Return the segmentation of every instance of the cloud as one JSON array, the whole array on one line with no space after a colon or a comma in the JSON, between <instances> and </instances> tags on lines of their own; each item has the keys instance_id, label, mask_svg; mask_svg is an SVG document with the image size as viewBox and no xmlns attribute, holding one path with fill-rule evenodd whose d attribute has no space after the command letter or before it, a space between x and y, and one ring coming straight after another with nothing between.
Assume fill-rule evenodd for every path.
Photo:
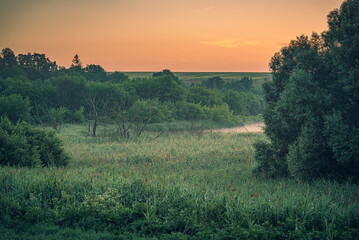
<instances>
[{"instance_id":1,"label":"cloud","mask_svg":"<svg viewBox=\"0 0 359 240\"><path fill-rule=\"evenodd\" d=\"M212 41L200 42L201 44L205 44L213 46L229 48L236 48L240 46L247 45L257 45L259 44L258 41L244 41L240 39L230 39L226 40Z\"/></svg>"}]
</instances>

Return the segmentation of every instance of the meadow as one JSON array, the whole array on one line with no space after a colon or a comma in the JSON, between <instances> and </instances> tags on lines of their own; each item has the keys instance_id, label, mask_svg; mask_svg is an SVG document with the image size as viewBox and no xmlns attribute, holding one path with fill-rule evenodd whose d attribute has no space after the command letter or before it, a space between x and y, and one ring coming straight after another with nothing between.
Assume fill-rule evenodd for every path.
<instances>
[{"instance_id":1,"label":"meadow","mask_svg":"<svg viewBox=\"0 0 359 240\"><path fill-rule=\"evenodd\" d=\"M351 181L339 182L321 179L308 183L293 179L264 179L255 175L253 171L255 167L253 142L267 139L262 133L223 134L207 132L164 132L159 136L157 132L145 132L140 138L130 141L114 140L105 136L100 128L98 137L94 138L87 136L86 125L67 125L59 132L66 150L71 158L70 164L65 168L30 168L0 167L0 239L359 239L359 186Z\"/></svg>"},{"instance_id":2,"label":"meadow","mask_svg":"<svg viewBox=\"0 0 359 240\"><path fill-rule=\"evenodd\" d=\"M243 77L247 77L252 78L254 84L261 85L264 81L268 81L272 79L272 76L270 72L174 72L175 75L183 82L188 85L195 84L201 84L201 82L206 80L209 78L217 76L221 77L226 83L233 80L239 80L243 78ZM151 77L154 72L124 72L124 74L128 75L130 79Z\"/></svg>"}]
</instances>

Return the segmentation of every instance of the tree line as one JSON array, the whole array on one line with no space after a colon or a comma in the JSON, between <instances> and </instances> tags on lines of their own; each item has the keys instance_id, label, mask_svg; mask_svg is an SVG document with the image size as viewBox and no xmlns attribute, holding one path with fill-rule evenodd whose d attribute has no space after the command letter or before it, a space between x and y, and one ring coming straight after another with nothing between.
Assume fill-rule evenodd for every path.
<instances>
[{"instance_id":1,"label":"tree line","mask_svg":"<svg viewBox=\"0 0 359 240\"><path fill-rule=\"evenodd\" d=\"M189 86L184 85L169 69L154 73L152 77L132 79L120 72L107 72L99 65L91 64L84 67L78 55L74 55L70 68L60 67L43 54L33 53L15 55L11 49L6 48L1 51L0 62L0 114L13 122L21 120L40 125L50 125L56 130L60 129L62 123L67 122L76 123L91 122L91 135L95 137L98 125L104 122L118 125L118 133L123 137L128 137L128 127L141 126L151 123L157 123L181 120L191 121L202 120L217 122L240 122L243 116L256 115L260 114L263 107L263 102L260 89L254 87L250 78L245 78L225 84L220 77L216 77L200 84Z\"/></svg>"}]
</instances>

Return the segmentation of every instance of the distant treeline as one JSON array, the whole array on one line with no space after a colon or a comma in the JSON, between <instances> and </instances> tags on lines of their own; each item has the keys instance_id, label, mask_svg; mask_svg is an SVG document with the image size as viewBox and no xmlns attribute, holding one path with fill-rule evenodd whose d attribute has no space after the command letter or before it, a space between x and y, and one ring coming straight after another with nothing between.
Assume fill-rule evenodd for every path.
<instances>
[{"instance_id":1,"label":"distant treeline","mask_svg":"<svg viewBox=\"0 0 359 240\"><path fill-rule=\"evenodd\" d=\"M134 124L141 129L145 124L186 120L191 121L204 120L216 122L240 122L243 116L257 115L261 113L263 106L262 93L260 87L254 85L252 79L247 77L226 83L220 76L210 78L200 84L187 86L169 70L153 73L152 77L131 79L126 75L120 72L107 72L99 65L91 64L84 67L78 55L74 55L70 68L60 67L43 54L33 53L15 55L11 49L6 48L1 51L0 62L0 114L14 122L21 120L42 125L49 125L58 130L62 123L67 122L75 123L88 121L92 123L91 134L96 137L96 128L102 122L117 124L120 132L125 136L129 124Z\"/></svg>"}]
</instances>

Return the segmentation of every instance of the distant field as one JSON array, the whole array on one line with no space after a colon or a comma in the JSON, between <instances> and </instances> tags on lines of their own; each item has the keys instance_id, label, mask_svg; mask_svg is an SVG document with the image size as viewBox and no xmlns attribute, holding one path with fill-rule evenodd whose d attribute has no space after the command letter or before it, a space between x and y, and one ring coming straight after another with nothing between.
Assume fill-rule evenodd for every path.
<instances>
[{"instance_id":1,"label":"distant field","mask_svg":"<svg viewBox=\"0 0 359 240\"><path fill-rule=\"evenodd\" d=\"M175 75L179 77L180 80L187 84L196 83L200 83L204 80L206 80L211 77L218 76L222 77L225 81L238 80L244 77L249 77L253 79L255 83L260 84L267 80L271 80L272 77L270 72L174 72ZM143 78L152 76L153 72L123 72L127 75L132 79L139 77L139 78Z\"/></svg>"}]
</instances>

